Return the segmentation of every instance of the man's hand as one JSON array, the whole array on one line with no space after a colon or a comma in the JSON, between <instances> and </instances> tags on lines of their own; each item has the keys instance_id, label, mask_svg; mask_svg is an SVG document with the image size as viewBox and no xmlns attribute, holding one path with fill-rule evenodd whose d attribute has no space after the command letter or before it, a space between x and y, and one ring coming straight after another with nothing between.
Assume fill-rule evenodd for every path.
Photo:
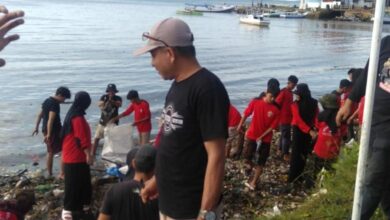
<instances>
[{"instance_id":1,"label":"man's hand","mask_svg":"<svg viewBox=\"0 0 390 220\"><path fill-rule=\"evenodd\" d=\"M310 130L309 133L312 139L314 140L317 136L317 132L313 130Z\"/></svg>"},{"instance_id":2,"label":"man's hand","mask_svg":"<svg viewBox=\"0 0 390 220\"><path fill-rule=\"evenodd\" d=\"M4 6L0 5L0 13L1 13L5 14L0 17L0 51L2 51L9 43L18 39L19 39L19 35L15 34L5 37L5 36L9 31L18 26L24 23L24 21L21 17L25 16L23 11L16 11L8 12L7 8ZM0 67L5 65L5 60L1 59L0 60Z\"/></svg>"},{"instance_id":3,"label":"man's hand","mask_svg":"<svg viewBox=\"0 0 390 220\"><path fill-rule=\"evenodd\" d=\"M90 155L91 154L86 154L86 163L89 165L93 165L94 161L94 156Z\"/></svg>"},{"instance_id":4,"label":"man's hand","mask_svg":"<svg viewBox=\"0 0 390 220\"><path fill-rule=\"evenodd\" d=\"M32 134L32 136L38 135L39 132L37 128L35 128Z\"/></svg>"},{"instance_id":5,"label":"man's hand","mask_svg":"<svg viewBox=\"0 0 390 220\"><path fill-rule=\"evenodd\" d=\"M46 143L50 143L51 136L49 135L51 134L48 134L44 136L44 142Z\"/></svg>"},{"instance_id":6,"label":"man's hand","mask_svg":"<svg viewBox=\"0 0 390 220\"><path fill-rule=\"evenodd\" d=\"M347 120L350 114L352 103L353 102L349 99L347 99L344 105L339 110L336 117L336 122L337 126L340 126L342 123L343 122Z\"/></svg>"},{"instance_id":7,"label":"man's hand","mask_svg":"<svg viewBox=\"0 0 390 220\"><path fill-rule=\"evenodd\" d=\"M156 182L155 175L154 177L147 181L145 184L144 189L143 187L140 193L140 197L141 196L143 202L145 203L150 200L152 200L158 198L157 184Z\"/></svg>"}]
</instances>

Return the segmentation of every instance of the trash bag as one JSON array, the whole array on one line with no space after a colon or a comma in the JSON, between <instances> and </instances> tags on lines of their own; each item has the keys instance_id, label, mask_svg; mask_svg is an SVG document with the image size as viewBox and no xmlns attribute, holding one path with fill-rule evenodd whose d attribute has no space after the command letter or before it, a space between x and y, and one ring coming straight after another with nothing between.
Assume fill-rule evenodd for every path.
<instances>
[{"instance_id":1,"label":"trash bag","mask_svg":"<svg viewBox=\"0 0 390 220\"><path fill-rule=\"evenodd\" d=\"M127 154L131 149L135 147L133 137L133 129L131 124L125 124L117 126L113 124L110 124L105 127L104 132L104 144L101 157L109 159L115 161L120 161L124 163Z\"/></svg>"}]
</instances>

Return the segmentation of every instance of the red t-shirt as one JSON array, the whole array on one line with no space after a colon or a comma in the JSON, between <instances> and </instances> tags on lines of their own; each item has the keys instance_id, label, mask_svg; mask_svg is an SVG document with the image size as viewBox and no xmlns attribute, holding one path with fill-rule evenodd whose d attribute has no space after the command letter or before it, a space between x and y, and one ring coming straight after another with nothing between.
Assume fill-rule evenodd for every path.
<instances>
[{"instance_id":1,"label":"red t-shirt","mask_svg":"<svg viewBox=\"0 0 390 220\"><path fill-rule=\"evenodd\" d=\"M136 124L139 133L140 132L150 132L151 130L151 113L149 108L149 104L148 102L144 100L140 100L139 104L135 102L130 104L128 108L122 113L125 116L130 115L134 110L134 121L136 122L143 119L148 118L148 120L141 122Z\"/></svg>"},{"instance_id":2,"label":"red t-shirt","mask_svg":"<svg viewBox=\"0 0 390 220\"><path fill-rule=\"evenodd\" d=\"M311 130L311 127L304 122L299 113L299 108L297 103L293 103L291 106L292 116L292 120L291 125L297 126L302 132L307 133ZM314 124L317 119L318 112L318 108L317 107L315 115L315 119Z\"/></svg>"},{"instance_id":3,"label":"red t-shirt","mask_svg":"<svg viewBox=\"0 0 390 220\"><path fill-rule=\"evenodd\" d=\"M245 110L243 116L248 117L253 114L252 120L248 129L246 133L246 137L251 140L255 140L261 136L266 130L270 128L276 129L279 123L279 116L280 112L277 107L273 104L267 103L262 99L253 99ZM263 136L262 142L267 143L271 143L272 137L272 132L269 132L264 138Z\"/></svg>"},{"instance_id":4,"label":"red t-shirt","mask_svg":"<svg viewBox=\"0 0 390 220\"><path fill-rule=\"evenodd\" d=\"M64 163L81 163L86 162L86 156L83 150L91 147L91 131L89 125L83 116L77 116L72 119L72 132L65 136L62 147L63 147L62 152L62 159Z\"/></svg>"},{"instance_id":5,"label":"red t-shirt","mask_svg":"<svg viewBox=\"0 0 390 220\"><path fill-rule=\"evenodd\" d=\"M228 123L228 127L234 127L238 126L238 125L241 120L241 115L237 109L232 105L230 103L229 112Z\"/></svg>"},{"instance_id":6,"label":"red t-shirt","mask_svg":"<svg viewBox=\"0 0 390 220\"><path fill-rule=\"evenodd\" d=\"M292 117L291 109L291 105L293 102L293 95L292 91L286 88L283 88L277 97L275 101L281 108L280 111L280 118L279 123L282 125L288 125L291 123Z\"/></svg>"},{"instance_id":7,"label":"red t-shirt","mask_svg":"<svg viewBox=\"0 0 390 220\"><path fill-rule=\"evenodd\" d=\"M361 126L363 122L364 107L365 103L365 96L363 96L360 100L358 107L358 117L359 125Z\"/></svg>"},{"instance_id":8,"label":"red t-shirt","mask_svg":"<svg viewBox=\"0 0 390 220\"><path fill-rule=\"evenodd\" d=\"M314 151L317 156L322 159L332 159L338 156L340 147L341 138L341 134L340 129L337 129L337 132L334 134L331 133L331 131L326 123L327 122L318 122L316 126L318 130L318 135L317 140L314 147Z\"/></svg>"},{"instance_id":9,"label":"red t-shirt","mask_svg":"<svg viewBox=\"0 0 390 220\"><path fill-rule=\"evenodd\" d=\"M18 220L18 219L17 215L13 213L8 211L4 211L0 210L0 220Z\"/></svg>"}]
</instances>

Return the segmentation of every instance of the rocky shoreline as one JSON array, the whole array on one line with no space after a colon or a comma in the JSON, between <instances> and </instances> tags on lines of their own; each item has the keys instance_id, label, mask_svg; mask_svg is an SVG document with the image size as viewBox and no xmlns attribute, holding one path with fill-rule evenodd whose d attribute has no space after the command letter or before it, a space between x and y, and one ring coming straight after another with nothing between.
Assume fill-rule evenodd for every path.
<instances>
[{"instance_id":1,"label":"rocky shoreline","mask_svg":"<svg viewBox=\"0 0 390 220\"><path fill-rule=\"evenodd\" d=\"M226 164L226 172L224 184L224 219L251 219L261 217L268 217L296 209L305 199L310 194L310 190L305 190L304 186L296 185L293 187L287 185L288 163L284 161L276 155L276 144L279 136L274 135L270 156L259 183L258 190L252 191L245 187L244 184L248 177L245 173L243 164L241 160L227 159ZM0 176L0 200L12 198L19 190L27 189L34 190L37 202L32 211L26 216L26 220L45 220L60 219L62 207L64 188L64 181L54 178L45 178L42 169L38 169L30 171L26 169L12 174ZM91 169L93 192L91 210L93 214L97 216L105 193L112 184L118 182L118 178L105 175L103 162L99 161Z\"/></svg>"}]
</instances>

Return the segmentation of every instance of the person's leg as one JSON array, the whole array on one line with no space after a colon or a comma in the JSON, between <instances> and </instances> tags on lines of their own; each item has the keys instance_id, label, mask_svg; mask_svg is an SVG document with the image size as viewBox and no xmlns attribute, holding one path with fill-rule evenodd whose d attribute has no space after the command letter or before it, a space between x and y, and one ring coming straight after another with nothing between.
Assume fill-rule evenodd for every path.
<instances>
[{"instance_id":1,"label":"person's leg","mask_svg":"<svg viewBox=\"0 0 390 220\"><path fill-rule=\"evenodd\" d=\"M91 151L93 156L97 155L96 154L97 149L99 145L99 142L101 138L104 138L104 126L100 124L98 124L95 135L94 140L92 146L92 151Z\"/></svg>"},{"instance_id":2,"label":"person's leg","mask_svg":"<svg viewBox=\"0 0 390 220\"><path fill-rule=\"evenodd\" d=\"M261 143L260 147L259 148L259 155L256 166L255 167L253 178L249 183L252 188L256 188L257 184L258 181L262 173L263 167L264 167L269 156L270 148L270 144L268 143Z\"/></svg>"},{"instance_id":3,"label":"person's leg","mask_svg":"<svg viewBox=\"0 0 390 220\"><path fill-rule=\"evenodd\" d=\"M52 171L53 163L53 156L54 156L52 151L48 152L47 153L47 158L46 165L49 177L51 177L53 175Z\"/></svg>"},{"instance_id":4,"label":"person's leg","mask_svg":"<svg viewBox=\"0 0 390 220\"><path fill-rule=\"evenodd\" d=\"M284 125L282 126L283 132L281 137L282 139L282 146L283 158L285 161L289 161L289 153L291 141L291 126L289 125Z\"/></svg>"},{"instance_id":5,"label":"person's leg","mask_svg":"<svg viewBox=\"0 0 390 220\"><path fill-rule=\"evenodd\" d=\"M256 150L256 147L257 145L255 141L245 138L243 150L244 161L245 165L247 165L248 166L246 170L248 172L250 172L254 165L252 161L254 154Z\"/></svg>"},{"instance_id":6,"label":"person's leg","mask_svg":"<svg viewBox=\"0 0 390 220\"><path fill-rule=\"evenodd\" d=\"M290 183L296 180L300 174L300 172L302 165L302 155L301 151L302 151L300 146L302 143L302 132L295 126L293 126L293 127L292 148L290 162L290 166L288 178L288 182Z\"/></svg>"},{"instance_id":7,"label":"person's leg","mask_svg":"<svg viewBox=\"0 0 390 220\"><path fill-rule=\"evenodd\" d=\"M377 133L373 127L372 137L370 144L370 151L367 162L367 166L362 191L362 198L361 219L368 219L372 216L376 209L379 203L382 199L382 207L388 211L389 207L389 199L383 197L388 190L389 183L390 153L389 151L390 147L390 141L386 136L389 134L381 135Z\"/></svg>"}]
</instances>

